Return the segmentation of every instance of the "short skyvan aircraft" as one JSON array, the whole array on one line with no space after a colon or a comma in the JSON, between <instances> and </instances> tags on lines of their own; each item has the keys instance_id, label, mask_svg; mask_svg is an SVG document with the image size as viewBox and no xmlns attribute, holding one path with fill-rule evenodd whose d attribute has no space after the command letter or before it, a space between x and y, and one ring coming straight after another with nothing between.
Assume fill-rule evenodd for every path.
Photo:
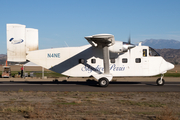
<instances>
[{"instance_id":1,"label":"short skyvan aircraft","mask_svg":"<svg viewBox=\"0 0 180 120\"><path fill-rule=\"evenodd\" d=\"M153 48L146 46L142 46L140 42L138 46L136 46L130 43L130 38L128 42L115 41L114 35L108 34L99 34L85 37L85 39L91 44L79 47L68 47L38 50L38 30L36 29L28 28L24 25L16 24L7 24L7 51L8 61L20 62L24 62L28 60L47 69L60 73L67 76L80 77L88 77L93 76L99 83L100 87L107 87L110 81L112 80L113 76L117 77L142 76L153 76L161 74L161 77L157 79L156 83L160 86L164 85L165 81L164 82L163 76L167 71L174 68L174 65L170 63L165 61Z\"/></svg>"}]
</instances>

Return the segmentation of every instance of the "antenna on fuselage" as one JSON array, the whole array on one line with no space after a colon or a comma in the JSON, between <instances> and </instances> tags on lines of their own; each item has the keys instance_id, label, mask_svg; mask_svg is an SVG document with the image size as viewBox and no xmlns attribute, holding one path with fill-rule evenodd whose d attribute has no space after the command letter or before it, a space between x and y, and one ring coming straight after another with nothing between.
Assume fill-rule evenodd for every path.
<instances>
[{"instance_id":1,"label":"antenna on fuselage","mask_svg":"<svg viewBox=\"0 0 180 120\"><path fill-rule=\"evenodd\" d=\"M67 43L64 41L67 47L69 47Z\"/></svg>"}]
</instances>

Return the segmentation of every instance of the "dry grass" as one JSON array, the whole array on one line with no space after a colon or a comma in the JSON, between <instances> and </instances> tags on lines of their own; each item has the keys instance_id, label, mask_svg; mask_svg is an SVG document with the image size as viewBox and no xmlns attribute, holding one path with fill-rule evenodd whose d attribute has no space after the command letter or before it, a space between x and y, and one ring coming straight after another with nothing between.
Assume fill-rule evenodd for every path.
<instances>
[{"instance_id":1,"label":"dry grass","mask_svg":"<svg viewBox=\"0 0 180 120\"><path fill-rule=\"evenodd\" d=\"M175 112L174 112L171 110L167 108L165 110L164 109L160 115L157 115L156 119L154 120L177 120L179 119L175 116Z\"/></svg>"},{"instance_id":2,"label":"dry grass","mask_svg":"<svg viewBox=\"0 0 180 120\"><path fill-rule=\"evenodd\" d=\"M165 107L166 105L167 104L162 104L162 103L158 101L159 102L154 101L148 102L150 101L135 101L125 100L121 100L120 99L119 104L126 105L140 106L147 107Z\"/></svg>"},{"instance_id":3,"label":"dry grass","mask_svg":"<svg viewBox=\"0 0 180 120\"><path fill-rule=\"evenodd\" d=\"M152 92L77 92L32 92L34 91L28 92L23 91L19 90L22 92L0 92L0 119L27 119L31 120L38 119L62 119L73 120L71 119L78 120L99 120L103 119L108 120L124 119L153 120L179 120L176 118L180 117L180 92L169 92L165 93L165 92L160 93Z\"/></svg>"},{"instance_id":4,"label":"dry grass","mask_svg":"<svg viewBox=\"0 0 180 120\"><path fill-rule=\"evenodd\" d=\"M2 112L18 112L22 113L33 112L34 111L34 107L30 106L14 106L16 107L12 106L10 107L8 107L2 108Z\"/></svg>"}]
</instances>

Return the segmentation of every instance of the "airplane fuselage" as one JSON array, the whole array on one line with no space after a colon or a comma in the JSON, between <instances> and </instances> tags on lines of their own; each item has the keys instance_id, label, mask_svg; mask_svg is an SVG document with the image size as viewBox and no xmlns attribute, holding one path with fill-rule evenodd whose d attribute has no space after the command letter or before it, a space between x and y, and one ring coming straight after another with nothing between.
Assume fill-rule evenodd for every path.
<instances>
[{"instance_id":1,"label":"airplane fuselage","mask_svg":"<svg viewBox=\"0 0 180 120\"><path fill-rule=\"evenodd\" d=\"M44 67L45 68L68 76L79 77L87 77L91 76L95 74L100 74L104 72L103 61L103 56L102 49L97 47L93 47L90 45L85 45L87 46L75 47L71 47L57 48L41 50L33 51L29 52L26 58L32 62ZM110 72L114 77L129 76L152 76L165 73L167 70L171 69L172 65L164 60L162 57L151 48L147 46L137 46L124 53L114 53L110 52L110 61L109 59L110 65Z\"/></svg>"},{"instance_id":2,"label":"airplane fuselage","mask_svg":"<svg viewBox=\"0 0 180 120\"><path fill-rule=\"evenodd\" d=\"M159 77L156 82L158 86L164 84L163 74L168 70L174 68L174 65L170 63L165 61L155 50L147 46L141 46L141 42L138 46L131 44L130 37L128 41L129 42L115 41L114 35L110 34L98 34L90 36L86 36L85 39L91 44L79 47L74 47L56 48L50 49L38 50L38 29L28 28L24 25L18 24L7 24L7 55L8 61L17 62L24 62L28 60L47 69L69 76L78 77L87 77L92 76L99 82L99 86L103 87L107 87L109 83L113 77L138 76L152 76L162 74L160 79Z\"/></svg>"}]
</instances>

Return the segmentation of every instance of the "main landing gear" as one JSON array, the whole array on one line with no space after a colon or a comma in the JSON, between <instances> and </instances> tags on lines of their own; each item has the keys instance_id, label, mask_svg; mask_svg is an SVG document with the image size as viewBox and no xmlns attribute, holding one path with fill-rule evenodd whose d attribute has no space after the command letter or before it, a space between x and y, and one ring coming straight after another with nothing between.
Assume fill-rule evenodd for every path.
<instances>
[{"instance_id":1,"label":"main landing gear","mask_svg":"<svg viewBox=\"0 0 180 120\"><path fill-rule=\"evenodd\" d=\"M93 77L97 80L100 87L107 87L108 86L110 81L111 81L113 77L112 74L94 74Z\"/></svg>"},{"instance_id":2,"label":"main landing gear","mask_svg":"<svg viewBox=\"0 0 180 120\"><path fill-rule=\"evenodd\" d=\"M107 87L109 84L109 80L107 78L103 77L104 78L100 78L99 81L99 86L102 87Z\"/></svg>"},{"instance_id":3,"label":"main landing gear","mask_svg":"<svg viewBox=\"0 0 180 120\"><path fill-rule=\"evenodd\" d=\"M158 86L163 86L165 82L163 78L164 76L164 74L162 74L160 79L159 77L156 82Z\"/></svg>"}]
</instances>

